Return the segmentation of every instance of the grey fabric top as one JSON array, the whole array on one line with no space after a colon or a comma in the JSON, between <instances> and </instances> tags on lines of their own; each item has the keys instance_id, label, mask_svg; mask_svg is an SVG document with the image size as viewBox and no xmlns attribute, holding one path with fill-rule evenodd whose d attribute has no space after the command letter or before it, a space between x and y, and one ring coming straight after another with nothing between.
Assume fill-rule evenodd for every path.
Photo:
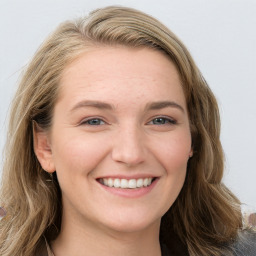
<instances>
[{"instance_id":1,"label":"grey fabric top","mask_svg":"<svg viewBox=\"0 0 256 256\"><path fill-rule=\"evenodd\" d=\"M239 232L237 241L234 243L233 248L234 252L234 256L256 256L256 232L245 230L240 232Z\"/></svg>"}]
</instances>

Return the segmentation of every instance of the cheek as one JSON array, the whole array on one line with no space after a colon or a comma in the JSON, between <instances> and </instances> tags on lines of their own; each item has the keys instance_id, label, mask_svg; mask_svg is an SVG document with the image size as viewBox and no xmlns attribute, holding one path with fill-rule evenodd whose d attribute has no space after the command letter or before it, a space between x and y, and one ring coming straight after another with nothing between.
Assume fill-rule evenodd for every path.
<instances>
[{"instance_id":1,"label":"cheek","mask_svg":"<svg viewBox=\"0 0 256 256\"><path fill-rule=\"evenodd\" d=\"M187 164L189 157L189 156L191 149L191 141L190 134L184 134L181 136L175 136L174 138L170 138L166 139L164 143L161 145L161 149L158 151L158 155L159 159L162 163L167 171L170 173L174 173L182 171L186 171Z\"/></svg>"},{"instance_id":2,"label":"cheek","mask_svg":"<svg viewBox=\"0 0 256 256\"><path fill-rule=\"evenodd\" d=\"M187 171L187 165L191 148L191 143L190 134L183 134L182 136L178 136L163 145L165 149L164 152L161 156L161 161L166 173L165 172L166 182L166 188L165 193L167 200L166 204L171 206L178 196L183 186L185 179Z\"/></svg>"},{"instance_id":3,"label":"cheek","mask_svg":"<svg viewBox=\"0 0 256 256\"><path fill-rule=\"evenodd\" d=\"M76 135L72 136L62 136L62 138L58 138L53 145L53 155L54 161L56 168L57 173L67 171L73 175L76 173L83 173L85 176L89 173L97 166L107 153L107 146L100 138L96 139L92 136L79 136Z\"/></svg>"},{"instance_id":4,"label":"cheek","mask_svg":"<svg viewBox=\"0 0 256 256\"><path fill-rule=\"evenodd\" d=\"M161 192L161 196L162 214L165 214L175 201L177 198L183 186L185 180L187 169L187 163L189 158L189 154L191 146L190 134L186 135L184 132L181 136L168 136L168 138L159 145L158 149L154 154L157 159L158 163L160 163L162 167L164 172L161 181L160 179L162 189ZM159 197L156 199L159 200Z\"/></svg>"}]
</instances>

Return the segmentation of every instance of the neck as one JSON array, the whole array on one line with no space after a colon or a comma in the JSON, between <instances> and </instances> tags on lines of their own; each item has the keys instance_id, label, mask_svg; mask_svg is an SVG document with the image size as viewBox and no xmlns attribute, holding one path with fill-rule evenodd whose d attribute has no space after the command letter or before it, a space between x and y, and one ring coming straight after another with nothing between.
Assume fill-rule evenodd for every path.
<instances>
[{"instance_id":1,"label":"neck","mask_svg":"<svg viewBox=\"0 0 256 256\"><path fill-rule=\"evenodd\" d=\"M65 221L65 216L63 216L61 232L57 238L52 244L52 249L55 256L71 256L69 255L84 256L90 255L99 256L139 256L160 256L161 252L159 238L160 221L151 225L152 226L147 227L142 230L131 232L127 232L111 230L103 226L96 226L90 223L82 223L68 217L69 221Z\"/></svg>"}]
</instances>

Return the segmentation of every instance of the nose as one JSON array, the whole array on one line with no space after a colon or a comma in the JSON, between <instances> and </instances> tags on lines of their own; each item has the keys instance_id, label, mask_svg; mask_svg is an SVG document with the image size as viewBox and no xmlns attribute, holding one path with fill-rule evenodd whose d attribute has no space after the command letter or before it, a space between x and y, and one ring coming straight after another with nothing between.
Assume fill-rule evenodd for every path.
<instances>
[{"instance_id":1,"label":"nose","mask_svg":"<svg viewBox=\"0 0 256 256\"><path fill-rule=\"evenodd\" d=\"M118 131L116 135L113 139L112 158L113 160L117 162L122 163L130 167L138 165L144 162L145 160L146 154L145 139L143 138L143 134L140 132L138 128L134 128L132 129L128 128L126 129L122 129L122 131Z\"/></svg>"}]
</instances>

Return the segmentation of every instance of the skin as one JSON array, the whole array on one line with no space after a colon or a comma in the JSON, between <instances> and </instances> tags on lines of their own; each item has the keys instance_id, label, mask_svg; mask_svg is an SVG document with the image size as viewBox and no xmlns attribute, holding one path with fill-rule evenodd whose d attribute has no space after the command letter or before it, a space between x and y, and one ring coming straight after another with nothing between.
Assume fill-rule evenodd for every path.
<instances>
[{"instance_id":1,"label":"skin","mask_svg":"<svg viewBox=\"0 0 256 256\"><path fill-rule=\"evenodd\" d=\"M60 84L60 93L54 109L53 123L49 132L37 131L35 135L35 150L42 167L49 172L56 171L63 197L63 209L62 228L59 236L52 244L52 248L56 256L75 255L141 255L161 255L159 240L159 230L161 218L173 203L177 197L183 185L186 174L187 162L192 153L191 144L191 136L185 98L177 70L172 62L161 52L147 48L139 48L135 49L119 46L103 46L93 48L82 55L72 63L64 70ZM145 192L136 194L130 189L125 189L125 195L119 193L120 189L109 190L103 185L99 183L99 179L107 177L123 177L127 178L152 177L157 178ZM165 102L156 108L158 102Z\"/></svg>"}]
</instances>

